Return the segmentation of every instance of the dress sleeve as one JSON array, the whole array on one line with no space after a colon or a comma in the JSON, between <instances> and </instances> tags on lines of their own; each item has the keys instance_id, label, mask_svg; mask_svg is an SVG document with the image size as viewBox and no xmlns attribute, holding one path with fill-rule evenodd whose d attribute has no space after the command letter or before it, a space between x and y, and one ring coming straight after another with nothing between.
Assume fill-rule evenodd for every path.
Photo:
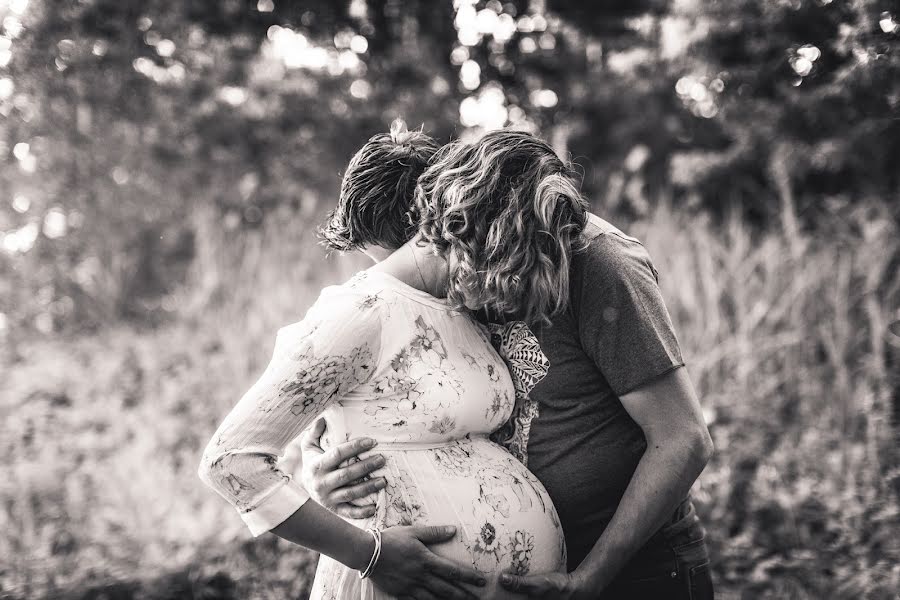
<instances>
[{"instance_id":1,"label":"dress sleeve","mask_svg":"<svg viewBox=\"0 0 900 600\"><path fill-rule=\"evenodd\" d=\"M200 478L236 508L254 536L274 528L301 507L309 498L307 492L277 465L277 459L296 436L331 404L370 379L376 365L381 346L381 319L379 303L351 296L320 298L302 321L279 330L272 359L260 378L244 395L222 423L205 450L199 470Z\"/></svg>"},{"instance_id":2,"label":"dress sleeve","mask_svg":"<svg viewBox=\"0 0 900 600\"><path fill-rule=\"evenodd\" d=\"M657 281L657 273L644 246L636 241L608 233L595 238L579 259L582 263L573 299L582 347L600 370L615 394L620 397L640 387L667 372L684 365L680 348Z\"/></svg>"}]
</instances>

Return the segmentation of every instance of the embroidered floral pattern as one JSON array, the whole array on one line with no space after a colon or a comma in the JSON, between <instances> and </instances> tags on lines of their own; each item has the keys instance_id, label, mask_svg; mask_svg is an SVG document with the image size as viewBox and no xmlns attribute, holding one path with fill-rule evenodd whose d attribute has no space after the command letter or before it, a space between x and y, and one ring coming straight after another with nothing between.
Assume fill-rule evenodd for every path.
<instances>
[{"instance_id":1,"label":"embroidered floral pattern","mask_svg":"<svg viewBox=\"0 0 900 600\"><path fill-rule=\"evenodd\" d=\"M499 539L497 535L496 529L492 523L488 522L484 522L481 526L480 530L476 539L475 546L476 551L484 553L496 553L500 548Z\"/></svg>"},{"instance_id":2,"label":"embroidered floral pattern","mask_svg":"<svg viewBox=\"0 0 900 600\"><path fill-rule=\"evenodd\" d=\"M462 351L461 354L463 358L466 362L470 368L477 369L479 368L480 364L477 358L470 354L465 351Z\"/></svg>"},{"instance_id":3,"label":"embroidered floral pattern","mask_svg":"<svg viewBox=\"0 0 900 600\"><path fill-rule=\"evenodd\" d=\"M495 390L491 403L485 410L485 418L488 420L493 422L499 416L509 410L509 397L501 394L499 390Z\"/></svg>"},{"instance_id":4,"label":"embroidered floral pattern","mask_svg":"<svg viewBox=\"0 0 900 600\"><path fill-rule=\"evenodd\" d=\"M367 405L363 411L375 419L375 424L396 430L401 428L409 431L412 424L421 425L420 435L426 432L442 434L449 434L455 427L455 421L446 415L447 411L459 403L464 391L463 385L456 372L456 368L449 359L442 336L420 316L415 319L415 327L412 338L391 356L388 372L373 381L373 392L383 398ZM425 389L430 389L433 393L425 394Z\"/></svg>"},{"instance_id":5,"label":"embroidered floral pattern","mask_svg":"<svg viewBox=\"0 0 900 600\"><path fill-rule=\"evenodd\" d=\"M414 354L419 358L427 355L427 353L432 352L441 359L447 359L447 352L440 335L437 332L433 326L427 325L421 315L415 321L417 328L417 334L411 345Z\"/></svg>"},{"instance_id":6,"label":"embroidered floral pattern","mask_svg":"<svg viewBox=\"0 0 900 600\"><path fill-rule=\"evenodd\" d=\"M428 517L425 508L425 504L412 476L399 463L393 463L389 467L385 477L386 484L385 491L386 505L380 519L383 527L387 527L399 525L411 525L425 521Z\"/></svg>"},{"instance_id":7,"label":"embroidered floral pattern","mask_svg":"<svg viewBox=\"0 0 900 600\"><path fill-rule=\"evenodd\" d=\"M236 496L240 496L245 491L251 489L251 486L243 479L233 474L229 474L225 479L225 480L231 491Z\"/></svg>"},{"instance_id":8,"label":"embroidered floral pattern","mask_svg":"<svg viewBox=\"0 0 900 600\"><path fill-rule=\"evenodd\" d=\"M447 434L455 429L455 420L447 416L445 416L433 422L428 429L429 432L443 434Z\"/></svg>"},{"instance_id":9,"label":"embroidered floral pattern","mask_svg":"<svg viewBox=\"0 0 900 600\"><path fill-rule=\"evenodd\" d=\"M431 450L432 462L440 473L450 476L463 477L470 477L475 463L469 448L460 444L440 447Z\"/></svg>"},{"instance_id":10,"label":"embroidered floral pattern","mask_svg":"<svg viewBox=\"0 0 900 600\"><path fill-rule=\"evenodd\" d=\"M525 575L529 573L531 556L534 549L534 536L528 532L519 530L515 532L510 544L511 560L514 574L519 575Z\"/></svg>"},{"instance_id":11,"label":"embroidered floral pattern","mask_svg":"<svg viewBox=\"0 0 900 600\"><path fill-rule=\"evenodd\" d=\"M508 498L502 493L485 493L481 498L485 504L494 514L496 518L509 518L510 514L510 504Z\"/></svg>"},{"instance_id":12,"label":"embroidered floral pattern","mask_svg":"<svg viewBox=\"0 0 900 600\"><path fill-rule=\"evenodd\" d=\"M367 380L372 368L372 354L367 345L354 348L348 356L336 356L314 357L311 346L307 348L307 353L294 357L298 363L296 372L292 378L281 386L281 392L294 399L290 411L295 417L316 411L337 396ZM267 406L265 410L272 410L276 406Z\"/></svg>"},{"instance_id":13,"label":"embroidered floral pattern","mask_svg":"<svg viewBox=\"0 0 900 600\"><path fill-rule=\"evenodd\" d=\"M366 271L360 271L353 275L344 285L346 287L351 289L360 287L366 283L369 279L369 273Z\"/></svg>"},{"instance_id":14,"label":"embroidered floral pattern","mask_svg":"<svg viewBox=\"0 0 900 600\"><path fill-rule=\"evenodd\" d=\"M366 296L358 302L357 306L361 309L366 309L370 308L376 304L380 300L380 296L376 293L374 294L370 294Z\"/></svg>"}]
</instances>

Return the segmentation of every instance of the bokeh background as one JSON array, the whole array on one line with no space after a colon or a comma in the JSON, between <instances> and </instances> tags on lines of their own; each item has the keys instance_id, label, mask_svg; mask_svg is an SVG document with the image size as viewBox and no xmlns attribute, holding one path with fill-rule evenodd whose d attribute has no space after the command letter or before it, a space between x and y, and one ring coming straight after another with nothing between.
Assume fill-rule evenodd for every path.
<instances>
[{"instance_id":1,"label":"bokeh background","mask_svg":"<svg viewBox=\"0 0 900 600\"><path fill-rule=\"evenodd\" d=\"M706 523L719 598L896 598L900 585L900 167L900 4L887 0L558 0L472 1L326 0L2 0L0 8L0 440L0 597L80 599L305 598L315 557L270 535L253 540L231 508L198 481L198 455L218 423L267 362L277 327L300 318L323 285L339 281L367 263L356 256L324 256L313 228L336 199L342 170L357 147L398 118L448 141L506 125L535 131L578 164L594 210L644 240L651 251L719 452L696 485L695 498Z\"/></svg>"}]
</instances>

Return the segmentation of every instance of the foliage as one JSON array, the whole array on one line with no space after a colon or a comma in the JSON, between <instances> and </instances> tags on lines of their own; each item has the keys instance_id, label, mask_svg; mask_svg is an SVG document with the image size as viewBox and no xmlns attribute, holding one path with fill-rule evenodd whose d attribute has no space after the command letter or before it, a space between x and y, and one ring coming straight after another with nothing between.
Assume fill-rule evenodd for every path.
<instances>
[{"instance_id":1,"label":"foliage","mask_svg":"<svg viewBox=\"0 0 900 600\"><path fill-rule=\"evenodd\" d=\"M585 189L603 208L641 215L659 198L674 198L679 205L711 207L721 216L736 206L758 224L798 229L829 215L842 215L863 198L897 206L898 102L900 98L899 16L889 0L782 0L760 4L751 0L607 2L408 2L381 0L301 3L237 0L222 2L13 0L4 10L0 76L0 151L8 157L0 178L9 198L0 205L2 296L0 309L8 326L50 330L95 328L121 317L157 322L172 311L169 296L182 280L196 240L185 219L196 206L215 205L229 230L256 227L285 203L310 218L320 215L336 191L341 167L356 147L398 115L443 139L507 124L540 132L585 167Z\"/></svg>"},{"instance_id":2,"label":"foliage","mask_svg":"<svg viewBox=\"0 0 900 600\"><path fill-rule=\"evenodd\" d=\"M195 219L202 243L177 322L146 333L121 325L62 344L52 341L21 343L21 359L0 383L4 449L10 475L2 484L0 588L11 597L95 598L104 590L115 597L181 598L191 594L208 598L297 597L308 589L312 564L307 553L268 537L252 540L231 507L204 488L195 474L199 453L224 413L264 367L277 327L300 318L319 287L345 278L364 263L357 257L336 257L323 269L309 232L290 245L283 242L304 225L288 211L257 229L230 236L221 231L212 210ZM840 246L805 237L797 257L781 232L756 233L733 217L724 228L662 207L627 228L647 241L662 276L662 284L718 450L694 492L708 530L717 585L723 598L890 598L900 583L898 540L900 473L889 416L887 375L900 364L900 347L886 345L888 307L897 305L900 287L891 273L890 255L896 255L900 231L876 209L855 212L853 223L835 224Z\"/></svg>"}]
</instances>

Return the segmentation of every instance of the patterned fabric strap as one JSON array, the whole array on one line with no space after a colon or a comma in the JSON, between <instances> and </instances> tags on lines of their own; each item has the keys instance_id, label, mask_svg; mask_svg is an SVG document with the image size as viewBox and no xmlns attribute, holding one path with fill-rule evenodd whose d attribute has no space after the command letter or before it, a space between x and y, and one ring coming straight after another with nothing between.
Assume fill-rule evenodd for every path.
<instances>
[{"instance_id":1,"label":"patterned fabric strap","mask_svg":"<svg viewBox=\"0 0 900 600\"><path fill-rule=\"evenodd\" d=\"M527 448L532 420L539 416L539 405L528 397L530 392L546 375L550 366L549 360L543 352L535 335L524 322L517 321L506 324L493 324L489 326L492 344L508 366L515 389L516 403L509 420L491 436L492 440L502 445L521 462L527 466Z\"/></svg>"},{"instance_id":2,"label":"patterned fabric strap","mask_svg":"<svg viewBox=\"0 0 900 600\"><path fill-rule=\"evenodd\" d=\"M515 388L517 398L526 398L535 385L545 377L550 367L549 361L543 352L537 339L525 322L517 321L505 325L497 324L491 324L489 328L491 332L491 341L498 353L507 364L510 370Z\"/></svg>"}]
</instances>

